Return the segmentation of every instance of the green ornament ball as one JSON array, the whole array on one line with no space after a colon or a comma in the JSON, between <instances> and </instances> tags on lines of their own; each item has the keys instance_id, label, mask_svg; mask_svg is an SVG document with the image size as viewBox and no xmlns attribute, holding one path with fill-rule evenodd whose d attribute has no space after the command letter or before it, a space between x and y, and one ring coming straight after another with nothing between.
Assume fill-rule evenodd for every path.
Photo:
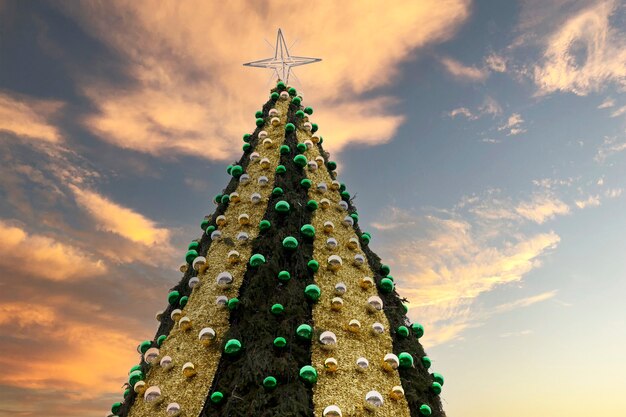
<instances>
[{"instance_id":1,"label":"green ornament ball","mask_svg":"<svg viewBox=\"0 0 626 417\"><path fill-rule=\"evenodd\" d=\"M290 210L290 206L288 202L287 201L281 200L282 201L278 201L275 205L275 210L280 213L288 213Z\"/></svg>"},{"instance_id":2,"label":"green ornament ball","mask_svg":"<svg viewBox=\"0 0 626 417\"><path fill-rule=\"evenodd\" d=\"M112 414L116 415L120 412L122 405L122 403L121 402L117 402L112 405L111 410Z\"/></svg>"},{"instance_id":3,"label":"green ornament ball","mask_svg":"<svg viewBox=\"0 0 626 417\"><path fill-rule=\"evenodd\" d=\"M308 224L306 224L302 226L300 230L303 235L309 238L313 238L315 235L315 229L312 225Z\"/></svg>"},{"instance_id":4,"label":"green ornament ball","mask_svg":"<svg viewBox=\"0 0 626 417\"><path fill-rule=\"evenodd\" d=\"M312 115L313 113L313 108L311 107L306 107L304 110L305 113L309 115Z\"/></svg>"},{"instance_id":5,"label":"green ornament ball","mask_svg":"<svg viewBox=\"0 0 626 417\"><path fill-rule=\"evenodd\" d=\"M255 118L262 118L263 116L264 115L262 110L257 110L255 113Z\"/></svg>"},{"instance_id":6,"label":"green ornament ball","mask_svg":"<svg viewBox=\"0 0 626 417\"><path fill-rule=\"evenodd\" d=\"M305 112L301 110L298 110L295 114L295 116L299 118L303 118L305 116Z\"/></svg>"},{"instance_id":7,"label":"green ornament ball","mask_svg":"<svg viewBox=\"0 0 626 417\"><path fill-rule=\"evenodd\" d=\"M297 150L301 153L304 153L307 149L307 145L303 143L298 143L296 146Z\"/></svg>"},{"instance_id":8,"label":"green ornament ball","mask_svg":"<svg viewBox=\"0 0 626 417\"><path fill-rule=\"evenodd\" d=\"M425 416L429 416L432 414L432 410L431 409L428 405L425 404L420 406L420 413Z\"/></svg>"},{"instance_id":9,"label":"green ornament ball","mask_svg":"<svg viewBox=\"0 0 626 417\"><path fill-rule=\"evenodd\" d=\"M295 105L298 106L301 104L301 100L300 97L294 97L291 102Z\"/></svg>"},{"instance_id":10,"label":"green ornament ball","mask_svg":"<svg viewBox=\"0 0 626 417\"><path fill-rule=\"evenodd\" d=\"M318 301L321 295L321 291L319 287L315 284L311 284L306 287L304 291L307 298L312 301Z\"/></svg>"},{"instance_id":11,"label":"green ornament ball","mask_svg":"<svg viewBox=\"0 0 626 417\"><path fill-rule=\"evenodd\" d=\"M226 343L224 347L224 352L229 355L233 355L238 353L242 350L242 346L241 342L237 339L231 339L226 342Z\"/></svg>"},{"instance_id":12,"label":"green ornament ball","mask_svg":"<svg viewBox=\"0 0 626 417\"><path fill-rule=\"evenodd\" d=\"M207 235L211 236L209 235L213 234L211 233L216 230L216 227L212 225L210 226L208 226L205 231Z\"/></svg>"},{"instance_id":13,"label":"green ornament ball","mask_svg":"<svg viewBox=\"0 0 626 417\"><path fill-rule=\"evenodd\" d=\"M244 143L242 147L242 149L245 153L246 152L251 148L251 145L248 143Z\"/></svg>"},{"instance_id":14,"label":"green ornament ball","mask_svg":"<svg viewBox=\"0 0 626 417\"><path fill-rule=\"evenodd\" d=\"M160 347L167 338L167 336L165 335L160 335L157 339L157 345Z\"/></svg>"},{"instance_id":15,"label":"green ornament ball","mask_svg":"<svg viewBox=\"0 0 626 417\"><path fill-rule=\"evenodd\" d=\"M255 122L256 126L258 127L262 127L264 124L265 123L263 118L257 118Z\"/></svg>"},{"instance_id":16,"label":"green ornament ball","mask_svg":"<svg viewBox=\"0 0 626 417\"><path fill-rule=\"evenodd\" d=\"M287 170L285 166L283 165L278 165L275 170L275 173L278 174L284 174Z\"/></svg>"},{"instance_id":17,"label":"green ornament ball","mask_svg":"<svg viewBox=\"0 0 626 417\"><path fill-rule=\"evenodd\" d=\"M349 201L350 197L350 194L346 191L341 191L340 194L343 200L348 201Z\"/></svg>"},{"instance_id":18,"label":"green ornament ball","mask_svg":"<svg viewBox=\"0 0 626 417\"><path fill-rule=\"evenodd\" d=\"M329 161L327 164L328 169L331 170L331 171L336 169L337 167L337 163L333 161Z\"/></svg>"},{"instance_id":19,"label":"green ornament ball","mask_svg":"<svg viewBox=\"0 0 626 417\"><path fill-rule=\"evenodd\" d=\"M237 178L243 174L243 167L242 167L239 165L234 165L231 170L231 174L232 176Z\"/></svg>"},{"instance_id":20,"label":"green ornament ball","mask_svg":"<svg viewBox=\"0 0 626 417\"><path fill-rule=\"evenodd\" d=\"M405 326L399 326L396 331L399 336L405 338L409 336L409 329Z\"/></svg>"},{"instance_id":21,"label":"green ornament ball","mask_svg":"<svg viewBox=\"0 0 626 417\"><path fill-rule=\"evenodd\" d=\"M255 254L251 256L249 262L250 266L257 267L265 263L266 261L265 257L261 254Z\"/></svg>"},{"instance_id":22,"label":"green ornament ball","mask_svg":"<svg viewBox=\"0 0 626 417\"><path fill-rule=\"evenodd\" d=\"M240 302L240 300L239 299L235 297L228 300L227 305L228 309L231 311L235 310L238 306Z\"/></svg>"},{"instance_id":23,"label":"green ornament ball","mask_svg":"<svg viewBox=\"0 0 626 417\"><path fill-rule=\"evenodd\" d=\"M283 155L288 154L290 151L290 147L287 145L281 145L280 150L280 154Z\"/></svg>"},{"instance_id":24,"label":"green ornament ball","mask_svg":"<svg viewBox=\"0 0 626 417\"><path fill-rule=\"evenodd\" d=\"M142 368L141 365L137 364L139 365L135 365L132 367L131 368L128 373L129 375L134 372L137 371L141 371Z\"/></svg>"},{"instance_id":25,"label":"green ornament ball","mask_svg":"<svg viewBox=\"0 0 626 417\"><path fill-rule=\"evenodd\" d=\"M313 259L309 261L308 260L307 267L310 269L314 272L317 272L319 268L319 262Z\"/></svg>"},{"instance_id":26,"label":"green ornament ball","mask_svg":"<svg viewBox=\"0 0 626 417\"><path fill-rule=\"evenodd\" d=\"M302 155L298 155L293 158L293 160L294 164L302 168L306 167L308 163L306 156Z\"/></svg>"},{"instance_id":27,"label":"green ornament ball","mask_svg":"<svg viewBox=\"0 0 626 417\"><path fill-rule=\"evenodd\" d=\"M401 352L398 356L400 369L401 368L408 368L412 367L414 362L413 358L411 354L407 352Z\"/></svg>"},{"instance_id":28,"label":"green ornament ball","mask_svg":"<svg viewBox=\"0 0 626 417\"><path fill-rule=\"evenodd\" d=\"M296 335L300 338L306 340L312 340L313 330L311 326L307 324L300 324L296 330Z\"/></svg>"},{"instance_id":29,"label":"green ornament ball","mask_svg":"<svg viewBox=\"0 0 626 417\"><path fill-rule=\"evenodd\" d=\"M227 194L223 195L222 195L221 199L221 203L224 204L228 203L230 199L230 196Z\"/></svg>"},{"instance_id":30,"label":"green ornament ball","mask_svg":"<svg viewBox=\"0 0 626 417\"><path fill-rule=\"evenodd\" d=\"M432 363L431 359L427 356L423 356L421 359L421 361L425 368L427 369L431 367Z\"/></svg>"},{"instance_id":31,"label":"green ornament ball","mask_svg":"<svg viewBox=\"0 0 626 417\"><path fill-rule=\"evenodd\" d=\"M425 329L424 328L420 323L413 323L411 326L412 329L417 339L421 338L424 334Z\"/></svg>"},{"instance_id":32,"label":"green ornament ball","mask_svg":"<svg viewBox=\"0 0 626 417\"><path fill-rule=\"evenodd\" d=\"M179 301L179 305L184 308L186 305L188 301L188 296L182 296Z\"/></svg>"},{"instance_id":33,"label":"green ornament ball","mask_svg":"<svg viewBox=\"0 0 626 417\"><path fill-rule=\"evenodd\" d=\"M380 282L380 288L383 293L390 293L393 291L394 287L394 282L388 278L383 278Z\"/></svg>"},{"instance_id":34,"label":"green ornament ball","mask_svg":"<svg viewBox=\"0 0 626 417\"><path fill-rule=\"evenodd\" d=\"M273 345L278 348L284 348L287 344L287 340L283 337L276 337L273 342Z\"/></svg>"},{"instance_id":35,"label":"green ornament ball","mask_svg":"<svg viewBox=\"0 0 626 417\"><path fill-rule=\"evenodd\" d=\"M317 210L319 206L317 202L318 201L313 200L309 200L306 205L308 210L313 211Z\"/></svg>"},{"instance_id":36,"label":"green ornament ball","mask_svg":"<svg viewBox=\"0 0 626 417\"><path fill-rule=\"evenodd\" d=\"M272 195L276 196L280 196L284 194L284 190L280 187L275 187L272 191Z\"/></svg>"},{"instance_id":37,"label":"green ornament ball","mask_svg":"<svg viewBox=\"0 0 626 417\"><path fill-rule=\"evenodd\" d=\"M174 290L169 293L167 298L170 305L174 305L178 302L180 295L178 291Z\"/></svg>"},{"instance_id":38,"label":"green ornament ball","mask_svg":"<svg viewBox=\"0 0 626 417\"><path fill-rule=\"evenodd\" d=\"M435 382L436 382L443 386L444 384L444 378L442 374L438 373L433 373L431 374Z\"/></svg>"},{"instance_id":39,"label":"green ornament ball","mask_svg":"<svg viewBox=\"0 0 626 417\"><path fill-rule=\"evenodd\" d=\"M282 282L288 282L291 278L291 273L290 275L289 271L283 270L279 272L277 276L278 280Z\"/></svg>"},{"instance_id":40,"label":"green ornament ball","mask_svg":"<svg viewBox=\"0 0 626 417\"><path fill-rule=\"evenodd\" d=\"M310 384L312 384L316 383L318 378L318 374L316 370L313 366L309 365L305 365L300 369L299 374L300 378L304 381Z\"/></svg>"},{"instance_id":41,"label":"green ornament ball","mask_svg":"<svg viewBox=\"0 0 626 417\"><path fill-rule=\"evenodd\" d=\"M384 275L389 275L390 271L390 267L388 265L384 264L382 264L380 268L380 272Z\"/></svg>"},{"instance_id":42,"label":"green ornament ball","mask_svg":"<svg viewBox=\"0 0 626 417\"><path fill-rule=\"evenodd\" d=\"M267 389L272 389L276 388L277 384L277 382L276 378L272 376L267 376L263 381L263 386Z\"/></svg>"},{"instance_id":43,"label":"green ornament ball","mask_svg":"<svg viewBox=\"0 0 626 417\"><path fill-rule=\"evenodd\" d=\"M192 263L195 258L198 257L198 252L195 250L193 249L186 252L185 259L187 263Z\"/></svg>"},{"instance_id":44,"label":"green ornament ball","mask_svg":"<svg viewBox=\"0 0 626 417\"><path fill-rule=\"evenodd\" d=\"M269 220L263 219L265 220L261 220L259 224L259 229L262 231L268 230L271 226L271 222Z\"/></svg>"},{"instance_id":45,"label":"green ornament ball","mask_svg":"<svg viewBox=\"0 0 626 417\"><path fill-rule=\"evenodd\" d=\"M222 402L224 398L224 397L223 393L219 391L216 391L212 393L210 397L210 401L214 404L218 404Z\"/></svg>"},{"instance_id":46,"label":"green ornament ball","mask_svg":"<svg viewBox=\"0 0 626 417\"><path fill-rule=\"evenodd\" d=\"M208 219L203 219L200 225L201 230L205 231L208 226L210 222Z\"/></svg>"},{"instance_id":47,"label":"green ornament ball","mask_svg":"<svg viewBox=\"0 0 626 417\"><path fill-rule=\"evenodd\" d=\"M232 164L229 164L226 169L226 171L230 176L233 166Z\"/></svg>"},{"instance_id":48,"label":"green ornament ball","mask_svg":"<svg viewBox=\"0 0 626 417\"><path fill-rule=\"evenodd\" d=\"M283 247L290 250L295 250L298 246L298 242L296 238L292 236L288 236L283 239L282 244Z\"/></svg>"},{"instance_id":49,"label":"green ornament ball","mask_svg":"<svg viewBox=\"0 0 626 417\"><path fill-rule=\"evenodd\" d=\"M140 371L133 371L129 376L129 377L128 381L130 386L133 386L138 382L144 379L144 376L142 372Z\"/></svg>"},{"instance_id":50,"label":"green ornament ball","mask_svg":"<svg viewBox=\"0 0 626 417\"><path fill-rule=\"evenodd\" d=\"M290 96L296 96L297 92L298 91L294 88L293 87L289 88L288 92Z\"/></svg>"},{"instance_id":51,"label":"green ornament ball","mask_svg":"<svg viewBox=\"0 0 626 417\"><path fill-rule=\"evenodd\" d=\"M279 93L275 92L273 92L270 94L270 98L275 101L276 99L277 101L279 97Z\"/></svg>"},{"instance_id":52,"label":"green ornament ball","mask_svg":"<svg viewBox=\"0 0 626 417\"><path fill-rule=\"evenodd\" d=\"M243 141L245 142L249 142L251 137L251 134L247 133L243 135Z\"/></svg>"},{"instance_id":53,"label":"green ornament ball","mask_svg":"<svg viewBox=\"0 0 626 417\"><path fill-rule=\"evenodd\" d=\"M199 242L195 241L192 241L188 246L188 250L194 250L198 248L199 246Z\"/></svg>"},{"instance_id":54,"label":"green ornament ball","mask_svg":"<svg viewBox=\"0 0 626 417\"><path fill-rule=\"evenodd\" d=\"M286 88L286 84L282 81L279 81L277 84L276 88L280 91L284 90Z\"/></svg>"},{"instance_id":55,"label":"green ornament ball","mask_svg":"<svg viewBox=\"0 0 626 417\"><path fill-rule=\"evenodd\" d=\"M300 181L300 184L303 188L308 189L312 186L312 182L310 179L306 178L305 178Z\"/></svg>"},{"instance_id":56,"label":"green ornament ball","mask_svg":"<svg viewBox=\"0 0 626 417\"><path fill-rule=\"evenodd\" d=\"M284 311L284 307L282 304L278 303L272 305L270 310L272 314L277 315L279 315L283 313Z\"/></svg>"},{"instance_id":57,"label":"green ornament ball","mask_svg":"<svg viewBox=\"0 0 626 417\"><path fill-rule=\"evenodd\" d=\"M436 394L439 395L442 391L442 385L437 382L432 382L431 386L431 390Z\"/></svg>"},{"instance_id":58,"label":"green ornament ball","mask_svg":"<svg viewBox=\"0 0 626 417\"><path fill-rule=\"evenodd\" d=\"M286 132L290 133L291 132L295 131L295 125L292 123L287 123L285 127Z\"/></svg>"}]
</instances>

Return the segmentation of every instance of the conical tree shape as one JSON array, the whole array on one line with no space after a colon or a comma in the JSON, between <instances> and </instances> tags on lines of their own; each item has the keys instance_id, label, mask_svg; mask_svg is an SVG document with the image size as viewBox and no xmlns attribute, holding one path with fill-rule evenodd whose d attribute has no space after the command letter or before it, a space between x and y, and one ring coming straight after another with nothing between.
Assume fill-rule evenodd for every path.
<instances>
[{"instance_id":1,"label":"conical tree shape","mask_svg":"<svg viewBox=\"0 0 626 417\"><path fill-rule=\"evenodd\" d=\"M124 400L112 406L112 415L136 417L179 415L198 417L219 416L322 416L327 417L373 415L388 416L445 416L439 399L444 377L429 370L430 362L418 340L424 333L423 326L407 321L406 309L396 291L389 269L368 247L371 235L360 230L359 218L346 187L336 180L336 163L329 161L315 124L310 122L313 109L303 107L297 91L279 82L261 111L255 114L257 129L244 137L244 154L238 163L227 168L233 177L223 193L214 198L218 208L201 222L203 236L190 244L185 256L184 276L167 296L168 307L158 317L161 323L154 340L140 343L141 363L130 370Z\"/></svg>"}]
</instances>

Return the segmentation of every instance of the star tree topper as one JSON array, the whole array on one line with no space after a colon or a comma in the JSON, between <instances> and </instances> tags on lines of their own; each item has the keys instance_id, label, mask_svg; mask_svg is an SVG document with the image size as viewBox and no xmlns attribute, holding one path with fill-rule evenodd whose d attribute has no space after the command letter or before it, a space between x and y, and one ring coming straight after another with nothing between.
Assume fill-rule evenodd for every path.
<instances>
[{"instance_id":1,"label":"star tree topper","mask_svg":"<svg viewBox=\"0 0 626 417\"><path fill-rule=\"evenodd\" d=\"M242 64L245 66L273 69L275 72L278 78L287 83L292 67L309 64L321 61L321 58L315 58L294 56L290 55L284 38L281 29L278 30L274 57Z\"/></svg>"}]
</instances>

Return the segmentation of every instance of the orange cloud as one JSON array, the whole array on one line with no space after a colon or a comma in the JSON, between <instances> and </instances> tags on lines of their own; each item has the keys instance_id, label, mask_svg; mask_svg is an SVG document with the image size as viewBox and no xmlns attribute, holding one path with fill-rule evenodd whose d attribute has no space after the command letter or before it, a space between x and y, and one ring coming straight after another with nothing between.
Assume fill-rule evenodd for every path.
<instances>
[{"instance_id":1,"label":"orange cloud","mask_svg":"<svg viewBox=\"0 0 626 417\"><path fill-rule=\"evenodd\" d=\"M608 82L614 82L626 89L626 33L611 25L610 18L618 9L618 3L612 0L594 2L585 8L569 15L561 25L545 39L545 48L542 62L534 67L534 78L541 94L559 91L568 91L580 95L586 95L592 92L601 90Z\"/></svg>"},{"instance_id":2,"label":"orange cloud","mask_svg":"<svg viewBox=\"0 0 626 417\"><path fill-rule=\"evenodd\" d=\"M53 143L57 143L62 140L58 130L51 120L64 106L62 102L54 100L39 100L16 95L10 95L6 93L0 92L0 132L6 132L21 137Z\"/></svg>"},{"instance_id":3,"label":"orange cloud","mask_svg":"<svg viewBox=\"0 0 626 417\"><path fill-rule=\"evenodd\" d=\"M158 244L163 244L167 245L169 243L170 233L168 229L156 227L155 222L128 208L119 205L113 202L101 195L95 192L70 185L79 206L87 211L92 218L96 221L96 227L100 230L113 233L140 244L151 246Z\"/></svg>"},{"instance_id":4,"label":"orange cloud","mask_svg":"<svg viewBox=\"0 0 626 417\"><path fill-rule=\"evenodd\" d=\"M486 80L489 74L488 70L481 68L477 68L473 66L467 66L456 60L449 57L445 57L440 60L445 69L455 78L460 80L471 81L482 81Z\"/></svg>"},{"instance_id":5,"label":"orange cloud","mask_svg":"<svg viewBox=\"0 0 626 417\"><path fill-rule=\"evenodd\" d=\"M272 52L262 41L263 36L274 40L277 28L281 26L289 42L299 41L291 53L323 57L322 63L300 68L296 72L304 81L305 103L320 109L314 115L330 150L337 150L356 140L369 145L388 142L404 119L389 104L390 98L384 95L366 99L361 94L392 82L398 72L400 63L414 58L416 49L451 38L469 14L469 0L428 0L419 2L409 1L356 3L316 2L315 7L307 9L307 20L316 24L302 24L302 5L287 1L270 2L261 8L256 2L237 1L217 3L187 1L179 4L148 1L94 3L68 4L65 10L91 32L119 53L133 82L122 90L117 86L96 84L86 76L82 79L83 91L95 104L99 111L84 118L85 125L103 139L121 147L160 156L193 155L208 159L227 160L238 153L241 134L253 128L252 115L267 98L269 73L242 67L243 62L269 56ZM132 26L125 24L129 19L134 22ZM300 87L295 77L291 82Z\"/></svg>"},{"instance_id":6,"label":"orange cloud","mask_svg":"<svg viewBox=\"0 0 626 417\"><path fill-rule=\"evenodd\" d=\"M83 277L87 269L92 274L99 275L106 272L107 268L103 261L73 246L58 241L49 237L34 235L30 235L20 227L11 225L4 220L0 220L0 266L8 271L18 271L25 272L34 276L56 281L78 278Z\"/></svg>"}]
</instances>

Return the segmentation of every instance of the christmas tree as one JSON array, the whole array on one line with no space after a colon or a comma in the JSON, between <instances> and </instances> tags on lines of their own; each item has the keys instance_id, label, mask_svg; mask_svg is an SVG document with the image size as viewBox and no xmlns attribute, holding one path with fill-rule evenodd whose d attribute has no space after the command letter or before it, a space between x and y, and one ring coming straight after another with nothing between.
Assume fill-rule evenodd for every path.
<instances>
[{"instance_id":1,"label":"christmas tree","mask_svg":"<svg viewBox=\"0 0 626 417\"><path fill-rule=\"evenodd\" d=\"M313 108L303 106L302 95L286 83L291 67L318 60L290 56L279 31L275 57L248 65L273 68L280 78L262 109L256 112L256 130L243 136L243 156L226 170L233 177L222 193L213 198L218 207L201 221L202 237L189 243L180 281L167 296L167 308L156 316L160 323L154 339L140 343L141 362L130 370L122 401L112 405L112 415L135 417L178 415L190 417L281 416L445 416L438 396L444 383L442 375L430 371L430 362L419 341L425 332L421 324L408 322L406 306L396 292L391 271L369 247L371 235L360 228L358 214L346 186L337 180L336 163L330 160L312 117Z\"/></svg>"}]
</instances>

